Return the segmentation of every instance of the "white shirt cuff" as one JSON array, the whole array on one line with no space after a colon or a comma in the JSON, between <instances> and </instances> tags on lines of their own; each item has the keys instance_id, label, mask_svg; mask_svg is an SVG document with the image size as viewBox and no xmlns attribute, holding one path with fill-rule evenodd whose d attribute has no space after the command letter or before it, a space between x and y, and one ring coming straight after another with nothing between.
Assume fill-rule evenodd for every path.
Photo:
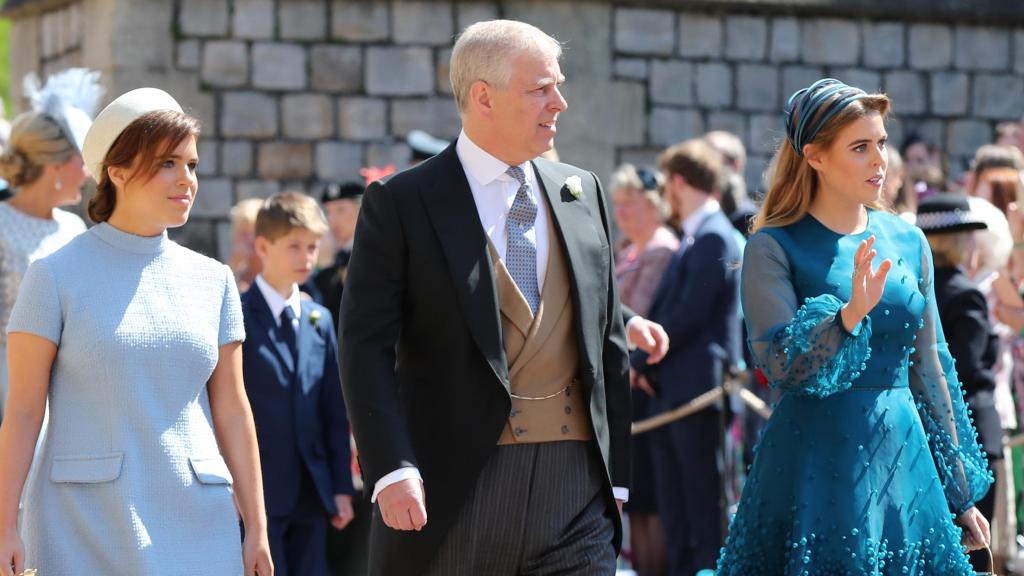
<instances>
[{"instance_id":1,"label":"white shirt cuff","mask_svg":"<svg viewBox=\"0 0 1024 576\"><path fill-rule=\"evenodd\" d=\"M613 487L613 495L615 500L619 500L624 502L628 502L629 498L629 489L620 487Z\"/></svg>"},{"instance_id":2,"label":"white shirt cuff","mask_svg":"<svg viewBox=\"0 0 1024 576\"><path fill-rule=\"evenodd\" d=\"M638 315L631 317L625 326L627 335L627 346L629 351L634 351L637 347L637 345L629 339L629 333L630 327L636 324L637 322L644 321L644 318Z\"/></svg>"},{"instance_id":3,"label":"white shirt cuff","mask_svg":"<svg viewBox=\"0 0 1024 576\"><path fill-rule=\"evenodd\" d=\"M417 467L402 467L380 478L376 483L371 498L371 502L375 503L380 492L385 488L391 485L407 479L417 479L422 481L422 477Z\"/></svg>"}]
</instances>

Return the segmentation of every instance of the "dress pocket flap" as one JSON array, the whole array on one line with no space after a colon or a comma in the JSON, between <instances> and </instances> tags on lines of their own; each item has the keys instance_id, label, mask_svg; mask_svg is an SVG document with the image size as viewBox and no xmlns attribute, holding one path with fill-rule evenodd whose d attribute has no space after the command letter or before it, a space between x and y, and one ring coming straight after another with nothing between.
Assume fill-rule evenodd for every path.
<instances>
[{"instance_id":1,"label":"dress pocket flap","mask_svg":"<svg viewBox=\"0 0 1024 576\"><path fill-rule=\"evenodd\" d=\"M225 484L229 485L233 483L233 479L227 466L222 457L218 456L210 457L190 457L189 462L199 482L203 484Z\"/></svg>"},{"instance_id":2,"label":"dress pocket flap","mask_svg":"<svg viewBox=\"0 0 1024 576\"><path fill-rule=\"evenodd\" d=\"M50 478L53 483L101 483L113 481L120 476L123 460L123 451L103 454L60 456L55 457L52 465Z\"/></svg>"}]
</instances>

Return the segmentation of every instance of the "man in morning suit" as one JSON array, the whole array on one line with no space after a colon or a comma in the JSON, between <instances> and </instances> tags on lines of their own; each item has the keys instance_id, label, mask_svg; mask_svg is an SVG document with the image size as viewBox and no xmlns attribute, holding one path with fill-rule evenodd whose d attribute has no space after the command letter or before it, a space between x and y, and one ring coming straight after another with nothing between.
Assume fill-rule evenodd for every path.
<instances>
[{"instance_id":1,"label":"man in morning suit","mask_svg":"<svg viewBox=\"0 0 1024 576\"><path fill-rule=\"evenodd\" d=\"M739 320L737 316L739 253L734 237L735 230L713 196L723 167L720 154L699 138L671 146L659 158L659 168L665 176L665 192L671 205L683 220L683 239L662 280L651 307L650 318L664 327L672 344L666 356L655 364L647 364L647 354L639 349L631 354L632 366L658 393L651 403L656 413L673 409L722 384L723 367L739 357ZM720 504L720 476L716 458L719 436L719 411L714 406L651 432L654 460L656 496L659 514L665 526L671 576L692 576L700 569L714 569L722 543L722 510Z\"/></svg>"},{"instance_id":2,"label":"man in morning suit","mask_svg":"<svg viewBox=\"0 0 1024 576\"><path fill-rule=\"evenodd\" d=\"M462 33L451 53L451 79L464 127L456 142L435 157L366 189L343 299L340 338L344 390L366 484L376 505L371 538L371 575L495 576L524 574L613 575L622 531L616 502L629 497L630 397L625 333L613 277L608 208L600 184L592 172L538 158L552 146L558 117L568 106L560 93L560 44L540 30L525 23L498 20L473 24Z\"/></svg>"}]
</instances>

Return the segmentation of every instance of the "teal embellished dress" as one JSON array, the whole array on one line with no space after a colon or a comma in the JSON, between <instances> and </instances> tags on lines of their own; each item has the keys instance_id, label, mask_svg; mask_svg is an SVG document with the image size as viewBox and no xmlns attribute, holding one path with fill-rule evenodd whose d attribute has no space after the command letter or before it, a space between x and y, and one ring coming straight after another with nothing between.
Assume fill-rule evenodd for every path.
<instances>
[{"instance_id":1,"label":"teal embellished dress","mask_svg":"<svg viewBox=\"0 0 1024 576\"><path fill-rule=\"evenodd\" d=\"M838 235L809 215L789 226L759 230L746 245L742 270L742 298L753 357L770 384L785 391L761 437L743 494L716 572L722 576L974 575L961 544L961 531L952 520L985 494L992 481L963 397L936 313L930 248L921 230L888 213L871 210L866 231L852 235ZM850 298L854 255L861 241L874 234L875 268L887 257L893 262L880 303L851 333L840 321L839 310Z\"/></svg>"}]
</instances>

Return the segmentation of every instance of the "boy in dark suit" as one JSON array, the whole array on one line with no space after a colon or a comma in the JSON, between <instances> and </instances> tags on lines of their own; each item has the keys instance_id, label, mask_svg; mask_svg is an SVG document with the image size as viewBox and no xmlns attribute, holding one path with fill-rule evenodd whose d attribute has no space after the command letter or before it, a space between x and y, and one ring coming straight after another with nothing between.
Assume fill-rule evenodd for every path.
<instances>
[{"instance_id":1,"label":"boy in dark suit","mask_svg":"<svg viewBox=\"0 0 1024 576\"><path fill-rule=\"evenodd\" d=\"M298 286L310 276L327 223L314 199L298 192L286 192L269 198L258 214L255 227L255 250L262 263L262 272L241 299L247 337L243 349L244 378L256 425L263 473L269 537L276 575L326 576L326 516L335 529L342 529L353 519L349 432L339 377L334 326L329 310L301 296Z\"/></svg>"}]
</instances>

